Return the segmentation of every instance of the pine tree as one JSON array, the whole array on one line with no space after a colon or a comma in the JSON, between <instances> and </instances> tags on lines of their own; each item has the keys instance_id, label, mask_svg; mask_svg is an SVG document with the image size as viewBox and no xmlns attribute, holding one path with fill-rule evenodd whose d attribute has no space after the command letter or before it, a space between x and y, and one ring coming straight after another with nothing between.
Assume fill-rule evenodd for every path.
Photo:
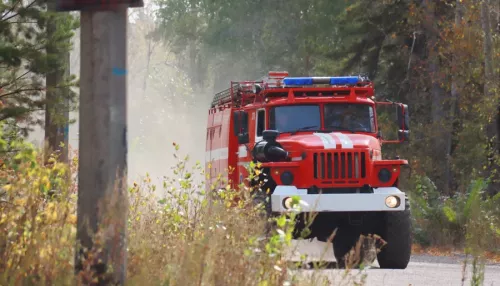
<instances>
[{"instance_id":1,"label":"pine tree","mask_svg":"<svg viewBox=\"0 0 500 286\"><path fill-rule=\"evenodd\" d=\"M62 15L47 11L47 1L24 1L10 0L0 3L0 100L1 104L0 113L0 121L4 121L14 125L26 136L34 124L43 124L43 120L38 116L38 112L45 110L45 76L51 69L59 67L64 64L61 58L56 54L47 54L46 50L49 45L56 51L68 51L72 48L67 42L73 35L73 30L77 28L78 23L72 15ZM47 23L51 17L56 19L57 24L56 31L51 38L47 38ZM64 86L74 86L74 78L69 78L63 82ZM75 94L71 92L71 98L74 102Z\"/></svg>"}]
</instances>

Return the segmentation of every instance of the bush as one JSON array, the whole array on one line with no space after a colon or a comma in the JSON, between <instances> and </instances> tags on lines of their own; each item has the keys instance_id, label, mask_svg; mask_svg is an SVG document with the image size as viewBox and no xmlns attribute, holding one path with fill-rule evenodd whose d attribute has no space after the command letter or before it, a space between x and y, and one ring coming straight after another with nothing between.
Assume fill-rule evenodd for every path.
<instances>
[{"instance_id":1,"label":"bush","mask_svg":"<svg viewBox=\"0 0 500 286\"><path fill-rule=\"evenodd\" d=\"M487 181L480 179L473 180L464 193L456 192L452 197L441 196L428 177L418 176L414 180L414 191L410 193L413 213L415 239L418 243L425 246L451 246L464 247L467 251L471 248L500 252L500 198L500 194L489 198L486 194Z\"/></svg>"},{"instance_id":2,"label":"bush","mask_svg":"<svg viewBox=\"0 0 500 286\"><path fill-rule=\"evenodd\" d=\"M1 178L2 188L0 192L0 285L24 284L49 285L60 285L71 284L72 263L76 221L75 210L76 199L74 190L71 186L68 167L50 158L44 166L42 156L29 145L17 140L8 142L3 139L0 143L2 154ZM11 150L17 150L15 155L9 156Z\"/></svg>"},{"instance_id":3,"label":"bush","mask_svg":"<svg viewBox=\"0 0 500 286\"><path fill-rule=\"evenodd\" d=\"M211 189L212 196L206 196L203 180L195 181L196 173L203 175L202 165L198 164L191 168L187 166L188 157L182 159L174 153L178 161L172 172L173 178L165 177L161 188L153 185L149 176L129 187L129 209L127 256L127 284L135 285L290 285L299 283L303 285L330 285L328 280L320 275L305 275L300 280L295 271L301 263L293 264L287 263L284 256L285 249L290 244L295 212L275 217L275 226L268 237L262 206L255 205L248 191L228 188L217 191ZM2 195L0 205L0 285L71 285L75 283L74 266L74 257L76 234L76 187L75 174L77 162L73 161L72 166L65 166L52 158L46 165L41 155L30 146L19 142L7 143L0 141L1 148L14 147L19 152L10 158L6 157L2 166ZM93 273L82 271L78 276L87 280L97 280ZM295 200L294 204L299 207L299 202Z\"/></svg>"},{"instance_id":4,"label":"bush","mask_svg":"<svg viewBox=\"0 0 500 286\"><path fill-rule=\"evenodd\" d=\"M203 173L202 168L198 163L191 171L186 166L187 158L178 161L173 171L175 178L165 178L162 188L151 185L148 175L141 184L135 184L130 190L131 212L129 218L129 246L131 259L128 270L131 284L146 283L150 285L251 285L262 283L266 285L282 285L288 278L286 274L287 264L280 258L283 249L290 241L292 228L287 224L289 218L283 216L278 219L278 232L268 240L264 237L265 222L259 212L249 198L228 187L218 191L216 196L205 196L204 185L193 181L194 172Z\"/></svg>"}]
</instances>

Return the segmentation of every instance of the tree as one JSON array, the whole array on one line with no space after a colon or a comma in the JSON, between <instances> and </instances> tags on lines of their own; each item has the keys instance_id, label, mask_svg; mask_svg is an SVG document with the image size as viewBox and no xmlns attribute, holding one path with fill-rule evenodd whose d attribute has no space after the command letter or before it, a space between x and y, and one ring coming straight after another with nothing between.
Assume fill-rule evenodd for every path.
<instances>
[{"instance_id":1,"label":"tree","mask_svg":"<svg viewBox=\"0 0 500 286\"><path fill-rule=\"evenodd\" d=\"M230 79L235 80L242 78L259 78L266 75L269 70L286 70L293 74L307 74L323 71L314 69L323 59L323 53L334 41L337 32L335 27L329 28L335 15L339 13L346 4L342 1L315 0L311 1L280 1L259 0L213 1L157 0L159 8L157 15L160 23L158 32L166 42L171 44L175 53L186 55L186 61L195 59L198 64L185 66L204 71L210 71L213 75L214 88L218 90L226 87ZM206 78L211 76L205 74L198 82L206 82ZM195 78L192 71L190 77Z\"/></svg>"},{"instance_id":2,"label":"tree","mask_svg":"<svg viewBox=\"0 0 500 286\"><path fill-rule=\"evenodd\" d=\"M493 53L492 19L491 14L492 6L489 0L482 0L480 4L481 6L481 25L484 37L483 41L484 69L484 97L491 104L492 108L486 129L486 135L489 141L488 144L488 168L489 174L494 183L490 185L489 193L494 194L499 192L498 187L500 186L499 175L500 170L498 162L499 158L500 138L500 102L495 96L495 79L497 79L495 75Z\"/></svg>"},{"instance_id":3,"label":"tree","mask_svg":"<svg viewBox=\"0 0 500 286\"><path fill-rule=\"evenodd\" d=\"M489 133L481 131L497 118L498 90L494 85L496 77L498 42L491 27L490 37L485 31L486 13L498 30L498 1L468 0L445 0L433 1L423 0L357 1L352 4L345 1L298 1L239 0L235 1L203 1L157 0L159 25L158 31L164 41L172 45L174 53L192 60L196 54L196 61L202 65L206 85L211 80L216 91L226 87L229 80L263 77L270 70L287 70L293 75L328 75L363 74L375 81L378 101L387 99L409 103L413 117L412 140L408 146L385 146L385 156L400 155L409 159L413 172L420 173L431 179L444 194L451 195L476 177L489 177L493 170L483 169L487 165L498 166L498 161L487 161L488 140L499 132L489 126ZM188 54L192 42L196 43L196 53ZM489 66L484 70L484 55ZM492 93L485 97L485 88ZM188 71L189 64L180 66Z\"/></svg>"},{"instance_id":4,"label":"tree","mask_svg":"<svg viewBox=\"0 0 500 286\"><path fill-rule=\"evenodd\" d=\"M56 55L47 54L46 50L49 45L60 51L68 51L72 48L67 42L73 35L73 30L77 27L78 23L74 17L69 15L56 15L52 12L47 12L47 1L31 1L27 3L23 1L11 0L0 3L0 99L2 107L0 111L0 120L16 125L26 136L34 124L42 124L43 120L37 117L37 112L45 109L46 100L44 79L46 74L50 72L52 68L62 66L61 58ZM57 22L57 31L50 39L47 34L47 27L48 21L52 16ZM61 87L74 85L72 77L62 82ZM74 98L74 94L70 94L70 100Z\"/></svg>"},{"instance_id":5,"label":"tree","mask_svg":"<svg viewBox=\"0 0 500 286\"><path fill-rule=\"evenodd\" d=\"M70 55L71 41L63 31L71 31L73 24L71 14L54 13L48 16L46 29L48 41L46 52L49 57L48 70L46 77L45 134L45 139L49 153L58 152L58 159L66 163L68 162L69 113L70 111L71 89L69 88L70 72ZM49 11L56 12L53 1L48 7ZM73 36L71 32L70 37Z\"/></svg>"}]
</instances>

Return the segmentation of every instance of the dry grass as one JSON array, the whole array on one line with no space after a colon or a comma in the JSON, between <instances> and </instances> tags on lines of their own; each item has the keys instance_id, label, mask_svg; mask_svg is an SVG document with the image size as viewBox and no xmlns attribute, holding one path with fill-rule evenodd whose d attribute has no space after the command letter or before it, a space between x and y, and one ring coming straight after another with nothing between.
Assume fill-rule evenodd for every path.
<instances>
[{"instance_id":1,"label":"dry grass","mask_svg":"<svg viewBox=\"0 0 500 286\"><path fill-rule=\"evenodd\" d=\"M271 233L266 232L266 224L262 211L245 192L228 189L222 190L213 196L205 196L204 185L193 180L195 172L203 173L200 164L188 169L185 159L177 158L179 163L174 168L172 178L165 178L163 186L153 186L148 176L129 188L129 211L127 236L127 285L332 285L323 275L316 274L303 276L295 264L286 263L283 255L291 240L293 213L277 217ZM76 191L74 177L77 161L69 169L53 161L51 165L43 166L40 156L27 147L16 158L7 162L2 168L3 191L0 206L0 285L71 285L78 284L74 277L90 276L88 272L74 276L74 256L76 236Z\"/></svg>"}]
</instances>

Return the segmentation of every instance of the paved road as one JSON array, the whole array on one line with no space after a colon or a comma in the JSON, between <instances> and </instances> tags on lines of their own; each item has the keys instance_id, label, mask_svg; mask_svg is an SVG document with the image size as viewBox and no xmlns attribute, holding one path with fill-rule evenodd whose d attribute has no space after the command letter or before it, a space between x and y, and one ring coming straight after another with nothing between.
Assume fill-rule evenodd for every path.
<instances>
[{"instance_id":1,"label":"paved road","mask_svg":"<svg viewBox=\"0 0 500 286\"><path fill-rule=\"evenodd\" d=\"M414 286L421 285L427 286L436 285L443 286L448 285L471 285L471 280L472 266L468 264L464 283L462 284L463 270L463 262L465 257L441 257L426 255L414 255L407 269L403 270L383 270L378 268L378 263L375 261L371 268L362 271L358 270L353 270L346 278L344 270L333 269L321 270L320 272L304 270L300 272L306 277L317 276L326 276L332 283L332 285L354 285L353 281L359 282L363 279L362 275L366 274L364 285L382 285L386 286L395 285L399 286L406 285L410 285ZM324 252L323 259L327 261L335 261L332 248L327 244L315 241L311 242L304 242L295 242L294 249L298 250L301 254L308 254L309 260L316 261ZM484 285L496 285L500 286L500 264L495 264L491 263L486 265L485 270ZM293 255L290 258L295 261L299 256Z\"/></svg>"}]
</instances>

